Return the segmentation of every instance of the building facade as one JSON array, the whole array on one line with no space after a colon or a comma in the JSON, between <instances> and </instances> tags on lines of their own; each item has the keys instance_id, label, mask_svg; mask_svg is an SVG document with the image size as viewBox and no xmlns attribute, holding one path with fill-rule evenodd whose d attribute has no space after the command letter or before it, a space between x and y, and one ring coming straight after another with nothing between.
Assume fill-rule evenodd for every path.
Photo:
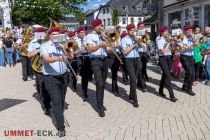
<instances>
[{"instance_id":1,"label":"building facade","mask_svg":"<svg viewBox=\"0 0 210 140\"><path fill-rule=\"evenodd\" d=\"M123 30L124 29L125 29L127 25L128 24L132 23L136 25L137 25L140 20L144 20L143 11L142 13L143 5L144 0L131 0L133 1L125 0L110 0L105 4L100 6L98 16L97 14L97 18L102 19L105 29L114 28L115 26L113 25L112 18L113 10L117 9L119 12L118 20L119 22L117 25L121 26Z\"/></svg>"},{"instance_id":2,"label":"building facade","mask_svg":"<svg viewBox=\"0 0 210 140\"><path fill-rule=\"evenodd\" d=\"M0 0L0 28L4 28L8 27L10 28L12 27L11 18L11 13L10 15L11 11L9 3L9 0Z\"/></svg>"},{"instance_id":3,"label":"building facade","mask_svg":"<svg viewBox=\"0 0 210 140\"><path fill-rule=\"evenodd\" d=\"M171 27L175 24L179 24L180 27L182 27L185 25L199 25L203 30L206 25L210 25L210 0L168 0L164 0L163 11L164 11L164 15L163 20L164 18L164 24L169 26Z\"/></svg>"},{"instance_id":4,"label":"building facade","mask_svg":"<svg viewBox=\"0 0 210 140\"><path fill-rule=\"evenodd\" d=\"M96 19L99 12L99 9L93 9L95 10L90 10L86 11L85 15L85 19L84 24L88 27L86 28L90 29L90 27L92 20Z\"/></svg>"}]
</instances>

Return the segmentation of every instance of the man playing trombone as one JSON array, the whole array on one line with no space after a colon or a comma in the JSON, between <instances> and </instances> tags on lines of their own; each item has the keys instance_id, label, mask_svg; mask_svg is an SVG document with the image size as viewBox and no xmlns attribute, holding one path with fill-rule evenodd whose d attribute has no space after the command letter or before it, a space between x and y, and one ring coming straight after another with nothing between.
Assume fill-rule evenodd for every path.
<instances>
[{"instance_id":1,"label":"man playing trombone","mask_svg":"<svg viewBox=\"0 0 210 140\"><path fill-rule=\"evenodd\" d=\"M67 65L66 54L69 59L71 59L74 57L72 53L66 52L64 52L64 48L61 47L59 43L55 42L54 41L54 37L59 35L61 30L57 27L51 27L48 31L49 40L47 42L43 43L40 49L40 55L43 59L43 64L42 71L44 75L44 79L45 87L51 99L52 105L52 110L55 121L53 121L55 125L58 130L59 137L61 137L65 136L64 116L63 111L64 113L64 108L65 96L67 89Z\"/></svg>"},{"instance_id":2,"label":"man playing trombone","mask_svg":"<svg viewBox=\"0 0 210 140\"><path fill-rule=\"evenodd\" d=\"M136 89L137 85L136 84L136 80L138 76L140 69L140 57L138 51L138 44L136 44L136 39L135 41L133 34L134 36L134 31L135 25L133 24L128 24L126 28L128 33L121 41L122 48L125 59L125 62L128 73L130 80L130 93L129 98L132 102L134 107L138 108L137 107L139 106L137 96Z\"/></svg>"},{"instance_id":3,"label":"man playing trombone","mask_svg":"<svg viewBox=\"0 0 210 140\"><path fill-rule=\"evenodd\" d=\"M106 51L111 51L113 48L107 41L103 35L102 22L100 19L96 19L91 22L91 23L93 27L94 31L87 36L87 48L88 52L90 52L91 61L91 65L93 73L95 78L96 84L96 96L98 113L100 117L104 117L105 115L105 108L103 105L104 94L104 90L106 82L107 72L108 74L108 68L107 55Z\"/></svg>"}]
</instances>

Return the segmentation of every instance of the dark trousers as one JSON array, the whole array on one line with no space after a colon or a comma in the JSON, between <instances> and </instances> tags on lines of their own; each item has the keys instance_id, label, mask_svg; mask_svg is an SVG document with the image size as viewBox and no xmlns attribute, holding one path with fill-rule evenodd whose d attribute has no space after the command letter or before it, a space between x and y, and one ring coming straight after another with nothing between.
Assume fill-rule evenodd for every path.
<instances>
[{"instance_id":1,"label":"dark trousers","mask_svg":"<svg viewBox=\"0 0 210 140\"><path fill-rule=\"evenodd\" d=\"M138 80L137 85L142 89L146 88L146 85L145 80L143 76L143 70L142 72L143 68L142 62L141 57L140 55L140 57L139 62L139 67Z\"/></svg>"},{"instance_id":2,"label":"dark trousers","mask_svg":"<svg viewBox=\"0 0 210 140\"><path fill-rule=\"evenodd\" d=\"M51 101L49 94L48 95L47 91L45 87L44 80L44 75L41 73L34 72L34 73L36 77L36 85L37 91L39 94L41 98L42 103L42 107L48 109L48 111L51 107L50 103Z\"/></svg>"},{"instance_id":3,"label":"dark trousers","mask_svg":"<svg viewBox=\"0 0 210 140\"><path fill-rule=\"evenodd\" d=\"M139 71L140 67L140 58L125 58L125 62L129 78L130 78L130 93L129 97L135 102L138 102L137 97L136 87L137 87L136 81L140 70Z\"/></svg>"},{"instance_id":4,"label":"dark trousers","mask_svg":"<svg viewBox=\"0 0 210 140\"><path fill-rule=\"evenodd\" d=\"M81 62L80 69L81 67L80 71L81 77L82 91L84 96L86 97L88 96L87 93L88 86L88 82L90 78L91 76L92 78L92 71L90 57L86 56L81 56L80 58Z\"/></svg>"},{"instance_id":5,"label":"dark trousers","mask_svg":"<svg viewBox=\"0 0 210 140\"><path fill-rule=\"evenodd\" d=\"M127 82L128 80L128 74L127 69L125 63L125 58L122 58L123 63L122 68L123 72L122 76L123 78L123 82Z\"/></svg>"},{"instance_id":6,"label":"dark trousers","mask_svg":"<svg viewBox=\"0 0 210 140\"><path fill-rule=\"evenodd\" d=\"M199 76L200 66L201 62L196 62L198 63L194 63L195 72L194 75L194 80L197 81L199 80Z\"/></svg>"},{"instance_id":7,"label":"dark trousers","mask_svg":"<svg viewBox=\"0 0 210 140\"><path fill-rule=\"evenodd\" d=\"M117 78L117 73L119 69L120 65L121 66L120 62L116 56L114 55L116 54L111 53L109 55L108 53L109 62L109 66L111 70L112 74L112 91L118 91ZM119 52L118 55L119 56L120 56Z\"/></svg>"},{"instance_id":8,"label":"dark trousers","mask_svg":"<svg viewBox=\"0 0 210 140\"><path fill-rule=\"evenodd\" d=\"M139 53L142 63L142 73L143 77L147 80L148 79L147 70L146 72L147 66L147 65L149 58L148 54L145 52L141 52Z\"/></svg>"},{"instance_id":9,"label":"dark trousers","mask_svg":"<svg viewBox=\"0 0 210 140\"><path fill-rule=\"evenodd\" d=\"M20 56L22 64L22 72L23 78L27 78L29 76L33 76L33 70L31 66L31 59L26 56Z\"/></svg>"},{"instance_id":10,"label":"dark trousers","mask_svg":"<svg viewBox=\"0 0 210 140\"><path fill-rule=\"evenodd\" d=\"M67 75L65 72L65 74L58 76L49 76L51 75L44 76L44 81L46 89L51 99L52 104L52 108L53 116L55 120L57 125L57 129L63 129L65 128L64 123L64 117L63 113L64 109L65 96L67 89Z\"/></svg>"},{"instance_id":11,"label":"dark trousers","mask_svg":"<svg viewBox=\"0 0 210 140\"><path fill-rule=\"evenodd\" d=\"M194 75L194 63L193 56L191 56L181 55L180 58L181 63L185 71L184 83L182 87L183 90L192 90L192 82L194 78L193 73Z\"/></svg>"},{"instance_id":12,"label":"dark trousers","mask_svg":"<svg viewBox=\"0 0 210 140\"><path fill-rule=\"evenodd\" d=\"M91 58L91 64L93 73L95 78L96 84L96 93L97 107L99 110L103 110L103 104L104 94L104 90L106 83L106 79L108 71L108 65L107 58Z\"/></svg>"},{"instance_id":13,"label":"dark trousers","mask_svg":"<svg viewBox=\"0 0 210 140\"><path fill-rule=\"evenodd\" d=\"M76 86L77 84L77 80L73 73L71 69L70 70L69 77L69 81L71 88L76 89L77 87ZM77 68L77 63L76 59L74 60L69 60L69 62L71 66L76 74L77 76L78 66Z\"/></svg>"},{"instance_id":14,"label":"dark trousers","mask_svg":"<svg viewBox=\"0 0 210 140\"><path fill-rule=\"evenodd\" d=\"M170 98L173 98L174 96L174 94L171 81L171 77L170 72L172 65L172 57L170 56L160 56L159 59L159 63L162 71L162 75L160 83L159 92L159 93L163 93L164 86L168 89L170 96Z\"/></svg>"}]
</instances>

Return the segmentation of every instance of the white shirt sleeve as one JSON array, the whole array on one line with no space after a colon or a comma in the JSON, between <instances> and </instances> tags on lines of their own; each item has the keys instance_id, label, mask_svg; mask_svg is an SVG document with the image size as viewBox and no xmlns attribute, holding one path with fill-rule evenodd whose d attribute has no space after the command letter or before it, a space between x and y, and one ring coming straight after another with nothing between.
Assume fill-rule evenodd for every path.
<instances>
[{"instance_id":1,"label":"white shirt sleeve","mask_svg":"<svg viewBox=\"0 0 210 140\"><path fill-rule=\"evenodd\" d=\"M48 54L47 48L46 47L46 43L45 43L41 45L40 50L40 56L42 56L46 54Z\"/></svg>"},{"instance_id":2,"label":"white shirt sleeve","mask_svg":"<svg viewBox=\"0 0 210 140\"><path fill-rule=\"evenodd\" d=\"M165 44L163 40L164 39L158 39L157 42L158 49L162 49L165 45Z\"/></svg>"},{"instance_id":3,"label":"white shirt sleeve","mask_svg":"<svg viewBox=\"0 0 210 140\"><path fill-rule=\"evenodd\" d=\"M92 38L92 34L89 34L87 37L86 41L88 41L85 43L90 44L94 44Z\"/></svg>"},{"instance_id":4,"label":"white shirt sleeve","mask_svg":"<svg viewBox=\"0 0 210 140\"><path fill-rule=\"evenodd\" d=\"M126 48L127 47L126 40L124 37L121 41L121 44L122 48Z\"/></svg>"}]
</instances>

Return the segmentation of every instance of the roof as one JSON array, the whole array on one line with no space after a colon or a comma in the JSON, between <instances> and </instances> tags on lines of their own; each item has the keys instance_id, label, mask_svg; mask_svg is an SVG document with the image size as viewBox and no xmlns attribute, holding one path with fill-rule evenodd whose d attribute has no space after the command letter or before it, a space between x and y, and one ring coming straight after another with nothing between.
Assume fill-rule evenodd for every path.
<instances>
[{"instance_id":1,"label":"roof","mask_svg":"<svg viewBox=\"0 0 210 140\"><path fill-rule=\"evenodd\" d=\"M126 5L128 8L128 15L131 16L141 16L144 14L137 12L137 7L135 6L142 2L145 0L109 0L106 4L102 5L101 4L99 11L102 8L110 6L112 10L117 9L118 9L120 14L119 16L126 16Z\"/></svg>"},{"instance_id":2,"label":"roof","mask_svg":"<svg viewBox=\"0 0 210 140\"><path fill-rule=\"evenodd\" d=\"M88 16L95 13L95 12L99 10L99 8L95 9L90 9L85 12L85 16Z\"/></svg>"}]
</instances>

